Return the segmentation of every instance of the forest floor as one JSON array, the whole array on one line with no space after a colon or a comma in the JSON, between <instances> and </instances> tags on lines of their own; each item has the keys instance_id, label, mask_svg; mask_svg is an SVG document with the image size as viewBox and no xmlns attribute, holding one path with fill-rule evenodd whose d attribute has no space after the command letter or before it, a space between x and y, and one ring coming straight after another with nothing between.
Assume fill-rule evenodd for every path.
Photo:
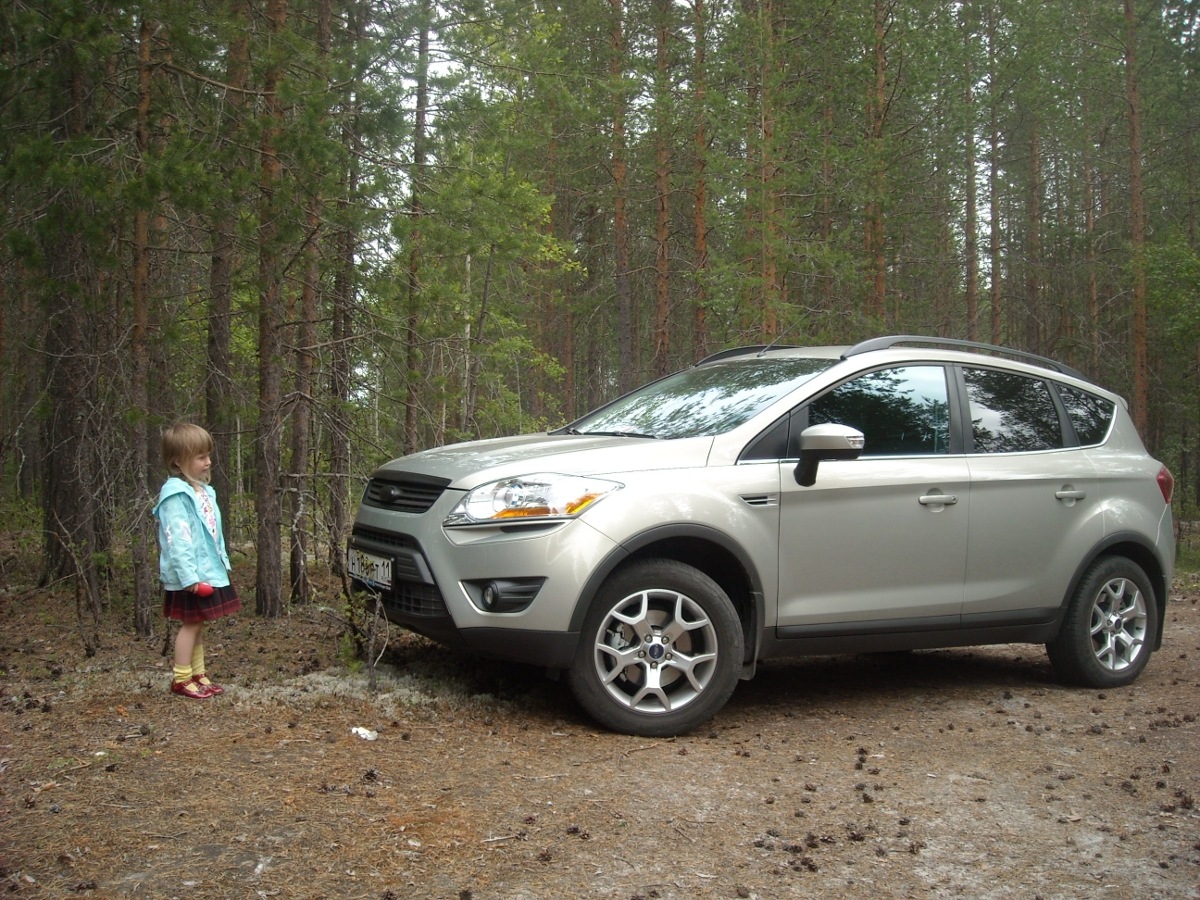
<instances>
[{"instance_id":1,"label":"forest floor","mask_svg":"<svg viewBox=\"0 0 1200 900\"><path fill-rule=\"evenodd\" d=\"M195 702L170 695L163 636L137 641L114 612L94 657L82 654L73 600L12 585L0 589L0 892L22 897L278 898L781 898L1199 898L1200 877L1200 579L1179 578L1167 609L1165 645L1133 687L1105 692L1064 688L1054 681L1042 647L1017 646L769 663L743 684L712 723L675 740L638 738L602 732L580 713L565 687L534 670L459 656L415 636L393 634L372 695L366 674L340 664L341 623L320 607L303 607L272 621L245 612L209 627L208 667L229 689L222 697Z\"/></svg>"}]
</instances>

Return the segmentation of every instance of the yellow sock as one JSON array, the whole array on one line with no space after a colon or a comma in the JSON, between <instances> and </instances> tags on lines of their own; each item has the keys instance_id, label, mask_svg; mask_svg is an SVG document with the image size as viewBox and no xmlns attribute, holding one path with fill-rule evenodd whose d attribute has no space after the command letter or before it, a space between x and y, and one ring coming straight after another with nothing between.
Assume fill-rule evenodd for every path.
<instances>
[{"instance_id":1,"label":"yellow sock","mask_svg":"<svg viewBox=\"0 0 1200 900\"><path fill-rule=\"evenodd\" d=\"M175 683L184 683L191 680L193 672L193 666L186 666L174 665L173 669L174 679Z\"/></svg>"},{"instance_id":2,"label":"yellow sock","mask_svg":"<svg viewBox=\"0 0 1200 900\"><path fill-rule=\"evenodd\" d=\"M206 674L203 645L197 645L193 651L190 670L193 677L199 680L206 681Z\"/></svg>"}]
</instances>

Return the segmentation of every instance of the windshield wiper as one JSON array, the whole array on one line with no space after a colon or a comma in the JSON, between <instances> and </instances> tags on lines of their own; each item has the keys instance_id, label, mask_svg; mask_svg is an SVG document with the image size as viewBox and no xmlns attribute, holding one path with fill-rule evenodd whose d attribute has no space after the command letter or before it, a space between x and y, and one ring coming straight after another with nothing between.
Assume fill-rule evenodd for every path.
<instances>
[{"instance_id":1,"label":"windshield wiper","mask_svg":"<svg viewBox=\"0 0 1200 900\"><path fill-rule=\"evenodd\" d=\"M657 440L661 439L657 435L639 432L632 430L624 430L620 429L614 430L592 431L581 432L574 429L569 429L568 433L590 436L632 437L637 438Z\"/></svg>"},{"instance_id":2,"label":"windshield wiper","mask_svg":"<svg viewBox=\"0 0 1200 900\"><path fill-rule=\"evenodd\" d=\"M622 428L613 428L609 431L581 431L574 427L567 427L559 431L560 434L577 434L577 436L593 438L643 438L647 440L663 440L656 434L649 434L631 429L627 431Z\"/></svg>"}]
</instances>

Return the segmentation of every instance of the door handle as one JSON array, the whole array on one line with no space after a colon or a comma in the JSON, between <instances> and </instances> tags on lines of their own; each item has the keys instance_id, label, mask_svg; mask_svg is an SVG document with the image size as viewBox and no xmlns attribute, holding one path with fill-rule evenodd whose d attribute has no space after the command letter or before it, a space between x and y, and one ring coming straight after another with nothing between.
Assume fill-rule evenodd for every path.
<instances>
[{"instance_id":1,"label":"door handle","mask_svg":"<svg viewBox=\"0 0 1200 900\"><path fill-rule=\"evenodd\" d=\"M1069 506L1080 500L1085 499L1087 495L1086 491L1073 489L1068 487L1063 488L1055 493L1056 499L1063 501Z\"/></svg>"},{"instance_id":2,"label":"door handle","mask_svg":"<svg viewBox=\"0 0 1200 900\"><path fill-rule=\"evenodd\" d=\"M957 504L957 496L938 493L924 494L918 498L918 502L922 505L929 506L945 506Z\"/></svg>"}]
</instances>

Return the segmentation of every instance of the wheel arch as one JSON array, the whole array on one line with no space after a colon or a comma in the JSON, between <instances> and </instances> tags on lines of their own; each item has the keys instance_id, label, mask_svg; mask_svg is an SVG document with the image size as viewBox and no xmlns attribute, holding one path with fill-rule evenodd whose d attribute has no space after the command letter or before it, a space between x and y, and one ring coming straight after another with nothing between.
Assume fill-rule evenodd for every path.
<instances>
[{"instance_id":1,"label":"wheel arch","mask_svg":"<svg viewBox=\"0 0 1200 900\"><path fill-rule=\"evenodd\" d=\"M730 599L742 624L746 663L756 657L763 618L763 587L760 575L743 548L723 532L701 524L683 523L659 526L641 533L626 541L593 570L580 592L570 623L572 632L580 632L586 614L604 582L621 568L639 560L654 558L671 559L692 566L714 580Z\"/></svg>"},{"instance_id":2,"label":"wheel arch","mask_svg":"<svg viewBox=\"0 0 1200 900\"><path fill-rule=\"evenodd\" d=\"M1073 575L1062 601L1062 607L1064 611L1075 593L1080 582L1089 568L1100 558L1106 556L1119 556L1127 558L1138 565L1150 581L1155 594L1155 603L1158 614L1152 649L1157 650L1161 648L1167 600L1170 586L1168 574L1169 570L1154 547L1141 536L1134 533L1115 533L1098 545L1081 563Z\"/></svg>"}]
</instances>

